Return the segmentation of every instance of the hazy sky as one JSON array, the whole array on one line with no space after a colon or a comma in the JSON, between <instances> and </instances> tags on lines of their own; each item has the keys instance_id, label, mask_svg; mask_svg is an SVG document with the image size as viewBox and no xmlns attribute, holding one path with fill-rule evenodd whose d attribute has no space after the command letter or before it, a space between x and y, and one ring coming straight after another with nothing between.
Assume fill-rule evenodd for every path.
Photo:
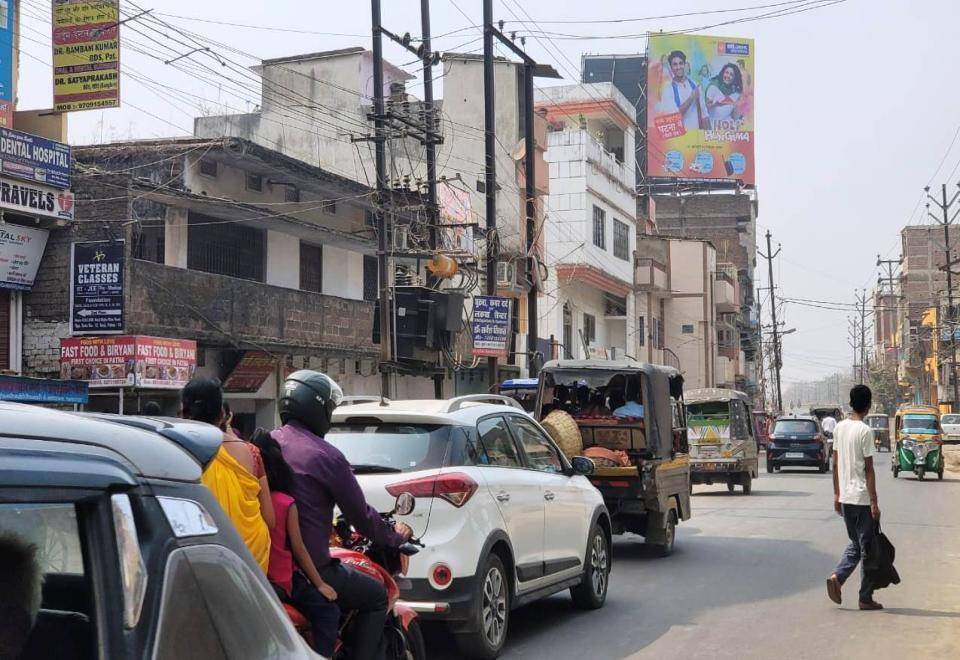
<instances>
[{"instance_id":1,"label":"hazy sky","mask_svg":"<svg viewBox=\"0 0 960 660\"><path fill-rule=\"evenodd\" d=\"M927 182L955 184L960 177L960 141L945 155L960 126L960 85L956 84L955 32L960 20L960 3L944 0L849 0L814 9L818 2L800 3L808 12L711 28L704 33L755 38L757 55L756 111L759 214L758 237L769 229L783 249L774 274L779 293L790 298L852 302L855 288L875 285L877 252L888 258L899 255L899 228L926 215L918 203ZM193 115L228 110L248 111L256 101L255 93L205 82L162 62L189 51L186 38L170 30L167 37L133 22L122 30L123 109L72 114L69 134L74 144L133 137L155 137L189 134ZM164 21L263 58L369 44L369 5L365 2L274 0L269 2L138 0L137 6L155 11ZM612 24L583 22L779 4L777 0L677 0L657 3L598 0L583 4L549 0L496 0L494 17L508 21L525 17L519 5L545 30L572 35L600 35L599 40L528 38L527 50L540 61L553 64L571 82L578 71L581 53L636 53L645 50L644 38L610 39L610 35L639 35L648 30L694 28L769 13L777 8ZM851 351L847 345L847 313L789 304L783 312L788 325L798 331L784 339L785 382L813 378L851 365ZM51 107L49 0L24 0L19 109ZM481 21L480 0L433 0L433 34L453 33L434 44L438 50L480 50L479 33L470 25ZM420 33L417 0L384 0L384 24L395 32ZM220 68L209 55L197 53L181 63ZM389 45L385 55L395 63L409 63L412 56ZM199 19L241 23L294 31L251 29L208 23ZM217 52L246 67L254 61L220 47ZM766 268L758 269L757 283L766 287ZM124 12L137 12L133 4L122 1ZM522 31L525 26L515 23L506 28ZM240 75L222 67L235 81ZM575 21L548 25L543 21Z\"/></svg>"}]
</instances>

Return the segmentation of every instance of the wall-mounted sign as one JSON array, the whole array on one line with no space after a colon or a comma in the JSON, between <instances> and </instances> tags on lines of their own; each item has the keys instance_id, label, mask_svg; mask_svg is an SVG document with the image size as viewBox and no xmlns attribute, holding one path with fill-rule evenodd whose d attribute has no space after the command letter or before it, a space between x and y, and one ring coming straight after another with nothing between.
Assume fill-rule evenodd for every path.
<instances>
[{"instance_id":1,"label":"wall-mounted sign","mask_svg":"<svg viewBox=\"0 0 960 660\"><path fill-rule=\"evenodd\" d=\"M54 111L63 112L118 107L120 74L119 59L119 0L52 0L53 34Z\"/></svg>"},{"instance_id":2,"label":"wall-mounted sign","mask_svg":"<svg viewBox=\"0 0 960 660\"><path fill-rule=\"evenodd\" d=\"M153 389L180 389L191 379L195 371L197 350L196 341L138 336L111 336L107 337L76 337L61 339L61 378L85 381L92 387L139 387Z\"/></svg>"},{"instance_id":3,"label":"wall-mounted sign","mask_svg":"<svg viewBox=\"0 0 960 660\"><path fill-rule=\"evenodd\" d=\"M28 183L0 176L0 208L27 215L53 218L66 221L72 221L74 217L74 194L68 190L59 190L43 184Z\"/></svg>"},{"instance_id":4,"label":"wall-mounted sign","mask_svg":"<svg viewBox=\"0 0 960 660\"><path fill-rule=\"evenodd\" d=\"M0 226L0 288L27 290L32 288L48 238L48 231L6 223Z\"/></svg>"},{"instance_id":5,"label":"wall-mounted sign","mask_svg":"<svg viewBox=\"0 0 960 660\"><path fill-rule=\"evenodd\" d=\"M74 380L43 379L0 375L0 400L27 403L64 404L87 404L89 399L88 383Z\"/></svg>"},{"instance_id":6,"label":"wall-mounted sign","mask_svg":"<svg viewBox=\"0 0 960 660\"><path fill-rule=\"evenodd\" d=\"M14 47L14 21L15 5L14 0L0 0L0 127L10 128L13 124L14 102L13 73Z\"/></svg>"},{"instance_id":7,"label":"wall-mounted sign","mask_svg":"<svg viewBox=\"0 0 960 660\"><path fill-rule=\"evenodd\" d=\"M511 323L511 299L507 298L491 296L474 296L473 316L472 320L473 356L480 356L506 358L508 354Z\"/></svg>"},{"instance_id":8,"label":"wall-mounted sign","mask_svg":"<svg viewBox=\"0 0 960 660\"><path fill-rule=\"evenodd\" d=\"M45 184L57 188L70 188L71 150L70 146L56 141L10 129L0 127L0 174L35 183Z\"/></svg>"},{"instance_id":9,"label":"wall-mounted sign","mask_svg":"<svg viewBox=\"0 0 960 660\"><path fill-rule=\"evenodd\" d=\"M96 242L74 243L72 247L71 272L71 334L118 334L124 332L124 241L100 241Z\"/></svg>"}]
</instances>

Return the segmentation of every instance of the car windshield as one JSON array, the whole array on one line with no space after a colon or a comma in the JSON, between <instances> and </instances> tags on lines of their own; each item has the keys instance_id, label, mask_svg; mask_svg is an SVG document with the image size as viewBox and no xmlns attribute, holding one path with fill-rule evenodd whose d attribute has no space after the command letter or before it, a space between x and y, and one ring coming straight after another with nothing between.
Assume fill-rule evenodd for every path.
<instances>
[{"instance_id":1,"label":"car windshield","mask_svg":"<svg viewBox=\"0 0 960 660\"><path fill-rule=\"evenodd\" d=\"M350 463L356 473L382 473L414 471L442 467L446 458L450 443L450 426L373 423L346 423L334 425L324 438L339 449Z\"/></svg>"},{"instance_id":2,"label":"car windshield","mask_svg":"<svg viewBox=\"0 0 960 660\"><path fill-rule=\"evenodd\" d=\"M811 420L780 420L775 423L774 434L780 435L816 434L817 430L817 426L815 422Z\"/></svg>"},{"instance_id":3,"label":"car windshield","mask_svg":"<svg viewBox=\"0 0 960 660\"><path fill-rule=\"evenodd\" d=\"M942 416L941 421L942 424L949 424L951 425L960 424L960 415L952 414Z\"/></svg>"},{"instance_id":4,"label":"car windshield","mask_svg":"<svg viewBox=\"0 0 960 660\"><path fill-rule=\"evenodd\" d=\"M936 433L938 429L937 420L936 416L932 415L911 415L909 414L904 416L903 420L902 429L908 432L931 433Z\"/></svg>"}]
</instances>

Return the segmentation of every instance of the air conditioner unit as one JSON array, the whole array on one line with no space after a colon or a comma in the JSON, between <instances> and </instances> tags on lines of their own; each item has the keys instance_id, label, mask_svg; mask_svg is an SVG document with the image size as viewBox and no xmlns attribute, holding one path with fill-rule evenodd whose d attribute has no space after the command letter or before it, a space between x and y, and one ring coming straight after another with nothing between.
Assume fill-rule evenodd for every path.
<instances>
[{"instance_id":1,"label":"air conditioner unit","mask_svg":"<svg viewBox=\"0 0 960 660\"><path fill-rule=\"evenodd\" d=\"M517 274L516 267L514 262L504 262L502 261L497 263L497 268L496 272L497 278L497 286L501 288L512 288L516 286L517 282Z\"/></svg>"}]
</instances>

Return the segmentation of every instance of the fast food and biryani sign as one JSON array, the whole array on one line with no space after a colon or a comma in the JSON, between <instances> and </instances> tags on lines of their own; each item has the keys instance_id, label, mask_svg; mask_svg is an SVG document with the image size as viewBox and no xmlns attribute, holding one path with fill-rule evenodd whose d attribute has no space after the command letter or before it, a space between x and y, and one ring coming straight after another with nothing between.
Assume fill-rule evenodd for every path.
<instances>
[{"instance_id":1,"label":"fast food and biryani sign","mask_svg":"<svg viewBox=\"0 0 960 660\"><path fill-rule=\"evenodd\" d=\"M123 336L91 337L76 337L61 339L61 378L86 381L92 387L132 387L154 389L181 389L190 379L196 370L197 346L195 341L189 340L127 335Z\"/></svg>"}]
</instances>

